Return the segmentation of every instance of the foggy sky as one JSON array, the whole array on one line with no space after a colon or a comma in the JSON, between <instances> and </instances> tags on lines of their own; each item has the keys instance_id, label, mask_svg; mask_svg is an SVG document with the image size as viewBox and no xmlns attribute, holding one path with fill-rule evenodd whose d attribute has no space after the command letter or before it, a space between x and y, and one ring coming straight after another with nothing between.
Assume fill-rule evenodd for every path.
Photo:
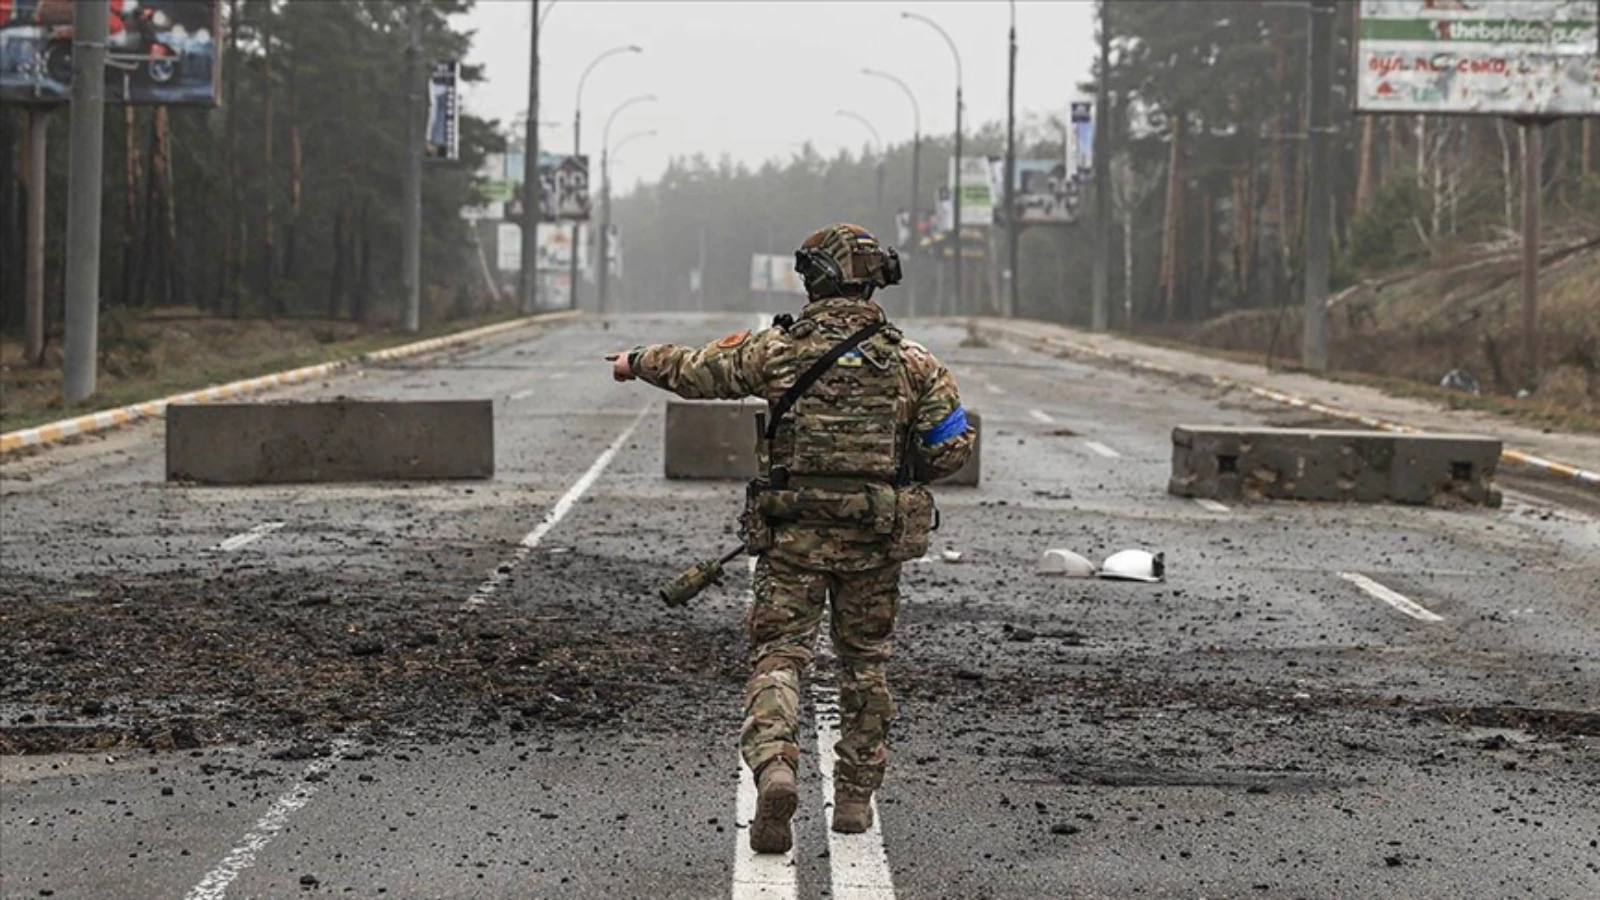
<instances>
[{"instance_id":1,"label":"foggy sky","mask_svg":"<svg viewBox=\"0 0 1600 900\"><path fill-rule=\"evenodd\" d=\"M618 193L640 180L655 181L672 156L704 152L714 163L723 152L754 167L769 158L787 159L808 138L827 157L844 147L856 154L873 140L864 125L835 114L845 108L872 119L885 144L909 140L912 134L911 105L892 83L860 74L864 65L891 72L909 84L921 105L923 134L949 135L954 123L955 64L944 40L928 25L899 17L904 10L932 17L950 34L962 56L967 134L986 121L1004 121L1006 110L1008 4L1002 0L863 0L851 2L559 0L541 33L541 118L563 123L541 130L541 145L559 153L571 150L574 97L581 72L599 53L618 45L639 44L643 53L612 56L593 69L583 92L583 150L598 161L604 121L620 102L641 94L656 94L658 102L634 105L616 117L611 144L634 132L655 129L659 134L630 142L613 170ZM1079 82L1089 77L1095 51L1094 4L1088 0L1016 3L1018 36L1017 113L1061 114ZM530 3L517 0L483 0L457 24L476 31L469 63L484 64L487 82L467 88L465 107L473 114L511 124L527 107Z\"/></svg>"}]
</instances>

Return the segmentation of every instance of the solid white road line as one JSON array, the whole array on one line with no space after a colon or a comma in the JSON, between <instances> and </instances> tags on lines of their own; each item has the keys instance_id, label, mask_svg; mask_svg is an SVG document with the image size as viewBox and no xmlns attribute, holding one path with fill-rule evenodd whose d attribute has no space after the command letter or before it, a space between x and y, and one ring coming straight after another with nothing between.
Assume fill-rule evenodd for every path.
<instances>
[{"instance_id":1,"label":"solid white road line","mask_svg":"<svg viewBox=\"0 0 1600 900\"><path fill-rule=\"evenodd\" d=\"M534 392L535 388L529 388L517 391L509 395L509 400L518 401L531 397Z\"/></svg>"},{"instance_id":2,"label":"solid white road line","mask_svg":"<svg viewBox=\"0 0 1600 900\"><path fill-rule=\"evenodd\" d=\"M1340 572L1339 576L1355 585L1366 593L1389 604L1406 615L1424 622L1440 622L1443 618L1410 599L1364 575L1350 572Z\"/></svg>"},{"instance_id":3,"label":"solid white road line","mask_svg":"<svg viewBox=\"0 0 1600 900\"><path fill-rule=\"evenodd\" d=\"M310 763L297 783L275 801L234 848L185 896L185 900L221 900L232 882L246 869L254 865L257 856L286 825L291 815L308 804L319 787L318 775L334 764L354 742L350 741L337 741L328 756Z\"/></svg>"},{"instance_id":4,"label":"solid white road line","mask_svg":"<svg viewBox=\"0 0 1600 900\"><path fill-rule=\"evenodd\" d=\"M1230 511L1229 507L1216 500L1209 498L1193 498L1195 503L1209 511L1217 513L1226 513Z\"/></svg>"},{"instance_id":5,"label":"solid white road line","mask_svg":"<svg viewBox=\"0 0 1600 900\"><path fill-rule=\"evenodd\" d=\"M502 583L508 580L515 569L539 544L542 540L568 513L572 507L596 481L652 408L648 403L599 456L589 468L554 505L539 524L521 540L518 548L509 560L499 565L479 586L464 604L468 609L483 606Z\"/></svg>"},{"instance_id":6,"label":"solid white road line","mask_svg":"<svg viewBox=\"0 0 1600 900\"><path fill-rule=\"evenodd\" d=\"M1040 409L1030 409L1028 412L1031 417L1037 421L1044 424L1054 424L1056 420L1052 416Z\"/></svg>"},{"instance_id":7,"label":"solid white road line","mask_svg":"<svg viewBox=\"0 0 1600 900\"><path fill-rule=\"evenodd\" d=\"M274 522L267 522L256 526L245 532L231 536L217 545L215 549L222 552L230 552L241 548L285 527L285 522L278 521Z\"/></svg>"},{"instance_id":8,"label":"solid white road line","mask_svg":"<svg viewBox=\"0 0 1600 900\"><path fill-rule=\"evenodd\" d=\"M1004 395L1007 393L1004 389L993 383L988 381L983 381L983 387L989 392L996 395Z\"/></svg>"},{"instance_id":9,"label":"solid white road line","mask_svg":"<svg viewBox=\"0 0 1600 900\"><path fill-rule=\"evenodd\" d=\"M875 797L872 802L874 824L863 834L849 835L828 831L832 891L830 896L836 900L895 900L893 881L883 843L878 805ZM812 692L816 710L817 749L826 822L831 820L836 758L835 744L840 739L838 699L837 691L815 686Z\"/></svg>"},{"instance_id":10,"label":"solid white road line","mask_svg":"<svg viewBox=\"0 0 1600 900\"><path fill-rule=\"evenodd\" d=\"M735 856L731 900L794 900L798 895L798 872L795 863L796 851L799 845L798 837L790 852L781 856L774 854L757 854L749 847L749 827L757 812L757 792L752 771L744 763L741 755L739 763L740 773L736 801ZM750 576L750 587L746 594L747 603L753 602L756 558L751 556L748 561Z\"/></svg>"},{"instance_id":11,"label":"solid white road line","mask_svg":"<svg viewBox=\"0 0 1600 900\"><path fill-rule=\"evenodd\" d=\"M1099 442L1090 440L1084 442L1087 447L1098 455L1108 458L1118 458L1122 455L1115 450L1104 444Z\"/></svg>"}]
</instances>

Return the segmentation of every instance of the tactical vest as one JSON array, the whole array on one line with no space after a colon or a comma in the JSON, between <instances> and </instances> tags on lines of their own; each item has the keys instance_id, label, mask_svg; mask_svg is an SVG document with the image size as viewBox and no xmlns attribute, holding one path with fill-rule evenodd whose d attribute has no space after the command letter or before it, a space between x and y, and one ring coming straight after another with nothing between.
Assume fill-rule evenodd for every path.
<instances>
[{"instance_id":1,"label":"tactical vest","mask_svg":"<svg viewBox=\"0 0 1600 900\"><path fill-rule=\"evenodd\" d=\"M900 473L911 419L908 377L900 351L901 334L890 325L839 359L798 401L775 432L769 465L786 468L790 477L805 480L833 478L895 483ZM792 330L795 352L781 361L782 375L776 381L787 387L831 348L851 335L861 324L824 319L801 321Z\"/></svg>"}]
</instances>

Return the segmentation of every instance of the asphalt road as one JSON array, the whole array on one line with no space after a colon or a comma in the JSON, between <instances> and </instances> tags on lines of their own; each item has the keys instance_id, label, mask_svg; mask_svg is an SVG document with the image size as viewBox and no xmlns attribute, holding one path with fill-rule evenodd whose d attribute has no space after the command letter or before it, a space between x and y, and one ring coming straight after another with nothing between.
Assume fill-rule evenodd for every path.
<instances>
[{"instance_id":1,"label":"asphalt road","mask_svg":"<svg viewBox=\"0 0 1600 900\"><path fill-rule=\"evenodd\" d=\"M495 399L498 475L485 484L212 488L165 484L159 429L147 425L0 469L0 896L97 898L398 897L672 898L1531 897L1593 900L1600 886L1600 518L1558 492L1513 489L1499 511L1284 504L1216 508L1166 495L1172 425L1309 422L1252 401L1000 346L963 346L963 330L911 327L956 370L965 401L985 420L983 486L942 490L943 525L930 561L910 564L892 679L900 709L877 830L855 837L828 835L824 791L833 698L821 687L809 695L796 852L757 860L742 851L748 799L735 749L747 580L742 567L684 611L665 611L652 597L657 582L731 544L738 485L668 482L661 477L663 393L610 381L601 353L653 340L701 341L752 323L750 315L590 321L296 391L296 396ZM1168 583L1054 581L1033 571L1044 549L1066 546L1094 559L1130 545L1166 552Z\"/></svg>"}]
</instances>

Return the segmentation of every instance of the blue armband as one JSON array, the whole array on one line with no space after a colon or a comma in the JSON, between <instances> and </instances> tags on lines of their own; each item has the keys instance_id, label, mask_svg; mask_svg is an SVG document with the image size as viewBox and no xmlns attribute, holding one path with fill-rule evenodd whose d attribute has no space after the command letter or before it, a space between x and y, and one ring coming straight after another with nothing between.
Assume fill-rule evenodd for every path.
<instances>
[{"instance_id":1,"label":"blue armband","mask_svg":"<svg viewBox=\"0 0 1600 900\"><path fill-rule=\"evenodd\" d=\"M963 406L957 405L943 420L922 435L922 441L925 446L932 447L936 446L965 433L968 427L967 417Z\"/></svg>"}]
</instances>

